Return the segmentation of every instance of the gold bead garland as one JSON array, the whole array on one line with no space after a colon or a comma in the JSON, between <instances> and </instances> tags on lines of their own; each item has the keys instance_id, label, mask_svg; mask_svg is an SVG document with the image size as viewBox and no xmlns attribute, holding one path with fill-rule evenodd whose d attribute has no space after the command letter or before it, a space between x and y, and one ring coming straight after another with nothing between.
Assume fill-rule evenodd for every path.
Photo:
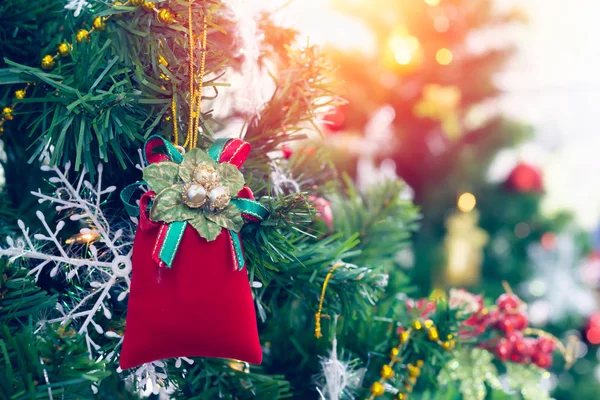
<instances>
[{"instance_id":1,"label":"gold bead garland","mask_svg":"<svg viewBox=\"0 0 600 400\"><path fill-rule=\"evenodd\" d=\"M167 24L175 23L176 17L172 10L166 9L156 10L156 3L145 0L129 0L128 4L135 6L143 6L146 10L157 12L157 21ZM64 42L57 45L57 51L54 55L48 54L43 56L40 63L40 67L45 70L52 70L56 65L56 59L60 57L64 58L69 56L73 48L72 43ZM93 19L91 29L81 29L76 32L75 36L78 43L89 43L91 39L91 33L95 31L102 31L106 30L107 22L112 16L98 16ZM0 134L4 132L4 123L5 121L14 119L14 105L3 107L0 120ZM20 100L24 99L26 94L26 89L20 89L15 92L15 99ZM204 17L204 36L203 49L206 50L206 14ZM120 1L115 1L112 6L122 6L127 4ZM161 55L159 62L165 66L169 65ZM204 59L205 55L203 54L201 73L204 74ZM170 79L165 74L161 74L161 78L165 80ZM177 113L173 111L173 117ZM31 85L28 82L27 86ZM197 108L200 108L198 103Z\"/></svg>"},{"instance_id":2,"label":"gold bead garland","mask_svg":"<svg viewBox=\"0 0 600 400\"><path fill-rule=\"evenodd\" d=\"M166 8L165 8L158 10L157 19L158 21L167 25L170 25L174 23L176 19L174 13L170 10Z\"/></svg>"},{"instance_id":3,"label":"gold bead garland","mask_svg":"<svg viewBox=\"0 0 600 400\"><path fill-rule=\"evenodd\" d=\"M155 4L154 2L146 1L143 2L142 6L145 10L150 12L155 10L156 5Z\"/></svg>"},{"instance_id":4,"label":"gold bead garland","mask_svg":"<svg viewBox=\"0 0 600 400\"><path fill-rule=\"evenodd\" d=\"M58 53L61 57L65 57L69 56L72 49L72 45L68 43L64 42L59 45L57 49Z\"/></svg>"},{"instance_id":5,"label":"gold bead garland","mask_svg":"<svg viewBox=\"0 0 600 400\"><path fill-rule=\"evenodd\" d=\"M48 54L43 57L41 61L41 65L42 69L47 70L48 70L52 69L55 65L55 57L51 55Z\"/></svg>"},{"instance_id":6,"label":"gold bead garland","mask_svg":"<svg viewBox=\"0 0 600 400\"><path fill-rule=\"evenodd\" d=\"M77 31L76 36L76 41L79 43L83 42L88 43L90 42L90 31L89 31L85 29L81 29Z\"/></svg>"},{"instance_id":7,"label":"gold bead garland","mask_svg":"<svg viewBox=\"0 0 600 400\"><path fill-rule=\"evenodd\" d=\"M92 23L93 28L98 31L103 31L106 29L107 23L107 19L106 17L98 16L96 17L95 17Z\"/></svg>"},{"instance_id":8,"label":"gold bead garland","mask_svg":"<svg viewBox=\"0 0 600 400\"><path fill-rule=\"evenodd\" d=\"M428 340L435 342L445 351L453 350L455 346L455 340L452 334L447 335L446 340L442 341L440 338L439 332L434 322L430 319L423 320L416 319L411 322L411 328L404 330L399 333L399 345L390 349L390 362L382 367L380 374L381 378L371 386L371 395L368 400L373 400L373 399L384 394L385 390L384 382L394 377L394 365L401 360L401 354L404 347L410 340L413 332L421 332L426 331ZM424 364L424 360L419 360L413 364L411 363L406 365L406 370L408 377L403 380L404 391L399 392L396 398L402 400L407 400L421 373L421 369Z\"/></svg>"},{"instance_id":9,"label":"gold bead garland","mask_svg":"<svg viewBox=\"0 0 600 400\"><path fill-rule=\"evenodd\" d=\"M4 125L5 121L10 121L14 119L14 111L16 103L14 101L12 105L3 107L0 116L0 134L4 133ZM23 100L26 96L27 90L30 85L28 82L24 88L16 90L14 93L14 100Z\"/></svg>"}]
</instances>

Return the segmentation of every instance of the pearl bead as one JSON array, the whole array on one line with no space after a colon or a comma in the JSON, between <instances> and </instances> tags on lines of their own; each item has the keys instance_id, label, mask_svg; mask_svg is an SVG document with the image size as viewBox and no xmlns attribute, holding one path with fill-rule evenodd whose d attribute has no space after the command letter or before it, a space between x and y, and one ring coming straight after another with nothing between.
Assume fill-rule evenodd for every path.
<instances>
[{"instance_id":1,"label":"pearl bead","mask_svg":"<svg viewBox=\"0 0 600 400\"><path fill-rule=\"evenodd\" d=\"M195 208L201 207L206 202L207 196L206 191L203 186L195 183L192 183L187 186L184 191L184 203L190 207Z\"/></svg>"},{"instance_id":2,"label":"pearl bead","mask_svg":"<svg viewBox=\"0 0 600 400\"><path fill-rule=\"evenodd\" d=\"M204 186L208 190L215 188L219 184L220 180L219 174L217 172L213 167L207 164L201 164L194 170L194 181Z\"/></svg>"},{"instance_id":3,"label":"pearl bead","mask_svg":"<svg viewBox=\"0 0 600 400\"><path fill-rule=\"evenodd\" d=\"M211 190L209 194L209 198L211 206L211 209L216 210L221 210L225 208L229 204L230 200L230 195L228 189L222 186L218 186Z\"/></svg>"}]
</instances>

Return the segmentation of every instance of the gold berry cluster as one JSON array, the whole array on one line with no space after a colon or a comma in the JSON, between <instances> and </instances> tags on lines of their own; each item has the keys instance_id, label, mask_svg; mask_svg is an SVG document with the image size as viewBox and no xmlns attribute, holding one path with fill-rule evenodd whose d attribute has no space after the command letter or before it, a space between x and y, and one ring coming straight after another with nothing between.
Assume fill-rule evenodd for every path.
<instances>
[{"instance_id":1,"label":"gold berry cluster","mask_svg":"<svg viewBox=\"0 0 600 400\"><path fill-rule=\"evenodd\" d=\"M413 335L426 333L428 340L437 343L443 350L450 351L455 347L455 340L452 334L448 334L444 341L440 338L440 334L433 321L429 319L425 320L416 319L411 323L411 328L404 330L399 333L399 343L397 347L393 347L390 352L390 361L382 367L380 374L381 378L377 381L373 383L370 390L371 394L369 400L373 400L376 397L382 396L385 392L385 382L394 377L395 372L394 368L401 360L402 351ZM421 369L425 363L421 360L416 361L418 362L405 364L405 368L407 377L403 379L403 388L399 390L395 398L399 400L407 400L421 373Z\"/></svg>"}]
</instances>

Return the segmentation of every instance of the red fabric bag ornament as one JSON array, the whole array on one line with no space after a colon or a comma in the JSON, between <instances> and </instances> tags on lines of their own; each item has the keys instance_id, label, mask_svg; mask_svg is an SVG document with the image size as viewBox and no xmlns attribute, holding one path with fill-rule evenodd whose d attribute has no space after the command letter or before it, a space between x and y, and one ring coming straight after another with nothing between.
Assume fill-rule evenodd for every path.
<instances>
[{"instance_id":1,"label":"red fabric bag ornament","mask_svg":"<svg viewBox=\"0 0 600 400\"><path fill-rule=\"evenodd\" d=\"M208 240L201 236L194 221L155 222L149 207L151 201L160 201L161 194L149 190L140 199L140 221L135 236L132 260L132 277L120 365L123 370L159 359L187 356L230 358L260 365L262 359L262 351L259 340L253 300L238 233L225 228L218 231L214 240ZM239 168L245 160L250 150L249 144L239 139L219 139L207 154L219 163L230 163ZM151 137L146 145L145 153L149 164L168 162L169 167L175 161L183 166L186 162L171 144L158 137ZM244 186L231 201L247 222L259 222L268 215L268 211L254 200L249 188ZM207 208L190 209L185 212L210 213ZM124 199L130 208L129 194L123 194ZM163 154L154 153L159 146L163 147Z\"/></svg>"}]
</instances>

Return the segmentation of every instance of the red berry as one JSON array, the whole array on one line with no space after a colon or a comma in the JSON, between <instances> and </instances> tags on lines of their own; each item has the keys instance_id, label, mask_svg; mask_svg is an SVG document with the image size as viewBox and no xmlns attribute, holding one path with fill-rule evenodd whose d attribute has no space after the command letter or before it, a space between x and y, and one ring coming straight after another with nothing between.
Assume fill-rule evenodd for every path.
<instances>
[{"instance_id":1,"label":"red berry","mask_svg":"<svg viewBox=\"0 0 600 400\"><path fill-rule=\"evenodd\" d=\"M523 339L516 341L514 347L514 352L524 357L529 357L533 355L536 351L537 340L532 338L523 338Z\"/></svg>"},{"instance_id":2,"label":"red berry","mask_svg":"<svg viewBox=\"0 0 600 400\"><path fill-rule=\"evenodd\" d=\"M505 316L502 316L495 325L497 329L501 330L502 332L507 333L512 331L515 329L514 325L512 321L509 317Z\"/></svg>"},{"instance_id":3,"label":"red berry","mask_svg":"<svg viewBox=\"0 0 600 400\"><path fill-rule=\"evenodd\" d=\"M287 145L283 145L282 148L283 155L285 159L290 159L291 155L292 157L293 152L292 148L291 148Z\"/></svg>"},{"instance_id":4,"label":"red berry","mask_svg":"<svg viewBox=\"0 0 600 400\"><path fill-rule=\"evenodd\" d=\"M544 353L548 354L553 352L555 349L556 345L554 341L554 340L549 337L545 337L543 336L538 338L536 347L538 351Z\"/></svg>"},{"instance_id":5,"label":"red berry","mask_svg":"<svg viewBox=\"0 0 600 400\"><path fill-rule=\"evenodd\" d=\"M536 364L539 367L545 369L549 368L552 364L552 358L550 354L541 352L538 352L532 356L532 362Z\"/></svg>"},{"instance_id":6,"label":"red berry","mask_svg":"<svg viewBox=\"0 0 600 400\"><path fill-rule=\"evenodd\" d=\"M514 294L510 293L503 294L497 299L496 304L501 311L509 311L517 309L521 303L519 297Z\"/></svg>"},{"instance_id":7,"label":"red berry","mask_svg":"<svg viewBox=\"0 0 600 400\"><path fill-rule=\"evenodd\" d=\"M510 317L511 320L515 329L517 330L521 330L525 329L528 325L529 322L527 317L522 313L518 313L514 314L511 314Z\"/></svg>"},{"instance_id":8,"label":"red berry","mask_svg":"<svg viewBox=\"0 0 600 400\"><path fill-rule=\"evenodd\" d=\"M517 331L511 331L513 332L508 332L506 335L506 340L514 344L515 343L521 341L522 341L523 337L521 333Z\"/></svg>"},{"instance_id":9,"label":"red berry","mask_svg":"<svg viewBox=\"0 0 600 400\"><path fill-rule=\"evenodd\" d=\"M494 351L496 355L500 360L504 361L508 360L511 354L512 350L512 344L506 340L501 340L496 346Z\"/></svg>"},{"instance_id":10,"label":"red berry","mask_svg":"<svg viewBox=\"0 0 600 400\"><path fill-rule=\"evenodd\" d=\"M530 361L528 357L522 355L517 353L513 353L510 357L510 360L515 363L526 364Z\"/></svg>"}]
</instances>

